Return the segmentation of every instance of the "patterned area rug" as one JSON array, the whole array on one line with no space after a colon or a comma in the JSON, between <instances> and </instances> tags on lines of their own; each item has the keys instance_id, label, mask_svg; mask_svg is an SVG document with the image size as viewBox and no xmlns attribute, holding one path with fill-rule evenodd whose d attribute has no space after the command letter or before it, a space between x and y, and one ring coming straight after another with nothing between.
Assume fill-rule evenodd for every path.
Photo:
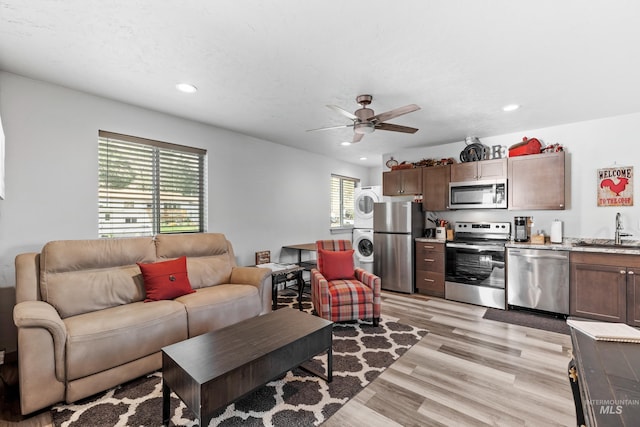
<instances>
[{"instance_id":1,"label":"patterned area rug","mask_svg":"<svg viewBox=\"0 0 640 427\"><path fill-rule=\"evenodd\" d=\"M426 335L427 331L381 318L380 326L374 328L370 323L360 322L335 324L333 330L333 381L329 383L298 368L288 372L217 412L210 426L309 426L321 424L374 379L395 360ZM161 426L162 376L160 371L146 377L137 379L101 394L70 405L58 405L51 408L55 426ZM180 426L197 426L198 422L191 411L172 392L171 399L172 424ZM306 362L314 369L324 371L326 359L326 353ZM280 305L298 306L294 296L279 298ZM303 308L309 312L312 306L306 297Z\"/></svg>"}]
</instances>

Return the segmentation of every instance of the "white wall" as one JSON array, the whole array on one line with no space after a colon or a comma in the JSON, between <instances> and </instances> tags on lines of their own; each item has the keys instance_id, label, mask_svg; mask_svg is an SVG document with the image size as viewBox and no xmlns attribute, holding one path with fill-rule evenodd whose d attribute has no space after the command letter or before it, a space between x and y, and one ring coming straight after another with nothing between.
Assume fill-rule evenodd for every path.
<instances>
[{"instance_id":1,"label":"white wall","mask_svg":"<svg viewBox=\"0 0 640 427\"><path fill-rule=\"evenodd\" d=\"M14 350L16 341L11 312L15 301L14 257L19 253L40 250L48 240L97 238L98 201L97 196L97 147L98 129L203 148L208 150L208 231L225 233L233 244L239 266L254 263L254 252L269 249L273 260L278 261L282 245L312 242L318 239L335 237L350 238L350 235L331 235L329 231L330 177L332 173L358 178L364 183L369 179L369 169L322 156L187 120L151 111L0 71L0 112L6 137L6 200L0 200L0 340L0 349ZM282 261L292 261L294 254L285 252Z\"/></svg>"},{"instance_id":2,"label":"white wall","mask_svg":"<svg viewBox=\"0 0 640 427\"><path fill-rule=\"evenodd\" d=\"M596 198L597 186L597 169L614 166L634 166L634 175L640 176L640 113L588 121L553 127L530 130L500 136L480 138L482 143L489 146L500 145L508 147L521 141L523 136L540 139L546 145L558 143L564 146L566 153L566 209L561 211L529 211L485 210L440 212L438 215L451 221L478 220L513 222L513 216L534 216L534 231L540 229L549 234L551 222L555 219L564 221L564 237L614 239L615 212L621 212L625 231L633 233L632 239L640 240L640 204L639 193L640 181L634 178L634 207L598 207ZM426 158L455 158L458 162L460 152L465 148L465 142L461 142L430 147L408 149L383 155L383 164L392 156L399 161L416 161ZM549 174L556 173L550 169Z\"/></svg>"}]
</instances>

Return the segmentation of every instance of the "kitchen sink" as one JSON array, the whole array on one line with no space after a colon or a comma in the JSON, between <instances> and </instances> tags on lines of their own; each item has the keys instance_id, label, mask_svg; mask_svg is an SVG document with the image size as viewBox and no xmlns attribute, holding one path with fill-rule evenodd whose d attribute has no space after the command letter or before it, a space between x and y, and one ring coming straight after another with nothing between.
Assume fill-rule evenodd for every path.
<instances>
[{"instance_id":1,"label":"kitchen sink","mask_svg":"<svg viewBox=\"0 0 640 427\"><path fill-rule=\"evenodd\" d=\"M573 242L573 246L578 247L590 247L594 248L617 249L640 249L640 243L628 244L623 243L621 244L617 244L610 242L602 242L600 243L596 242L578 241L574 243Z\"/></svg>"}]
</instances>

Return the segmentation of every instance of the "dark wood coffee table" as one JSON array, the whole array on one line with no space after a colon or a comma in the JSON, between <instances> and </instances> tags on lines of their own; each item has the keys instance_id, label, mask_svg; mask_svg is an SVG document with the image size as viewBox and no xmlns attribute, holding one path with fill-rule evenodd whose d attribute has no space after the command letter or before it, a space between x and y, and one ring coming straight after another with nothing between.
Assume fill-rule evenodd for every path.
<instances>
[{"instance_id":1,"label":"dark wood coffee table","mask_svg":"<svg viewBox=\"0 0 640 427\"><path fill-rule=\"evenodd\" d=\"M163 425L170 425L170 395L171 389L198 417L201 426L208 426L216 410L229 404L280 375L298 366L330 382L332 378L332 322L291 308L284 308L265 315L243 321L220 330L205 334L162 348L163 376ZM300 364L327 350L327 368L326 375L305 368Z\"/></svg>"}]
</instances>

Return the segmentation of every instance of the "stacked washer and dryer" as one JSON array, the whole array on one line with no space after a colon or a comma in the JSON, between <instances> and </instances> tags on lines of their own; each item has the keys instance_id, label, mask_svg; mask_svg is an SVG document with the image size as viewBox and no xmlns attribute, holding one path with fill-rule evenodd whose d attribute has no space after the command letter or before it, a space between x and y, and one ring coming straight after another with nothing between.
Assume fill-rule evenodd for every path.
<instances>
[{"instance_id":1,"label":"stacked washer and dryer","mask_svg":"<svg viewBox=\"0 0 640 427\"><path fill-rule=\"evenodd\" d=\"M368 271L373 272L374 253L373 238L373 217L374 203L382 202L382 195L381 186L371 186L367 187L356 187L355 192L355 201L354 226L352 240L352 244L354 249L355 265Z\"/></svg>"}]
</instances>

